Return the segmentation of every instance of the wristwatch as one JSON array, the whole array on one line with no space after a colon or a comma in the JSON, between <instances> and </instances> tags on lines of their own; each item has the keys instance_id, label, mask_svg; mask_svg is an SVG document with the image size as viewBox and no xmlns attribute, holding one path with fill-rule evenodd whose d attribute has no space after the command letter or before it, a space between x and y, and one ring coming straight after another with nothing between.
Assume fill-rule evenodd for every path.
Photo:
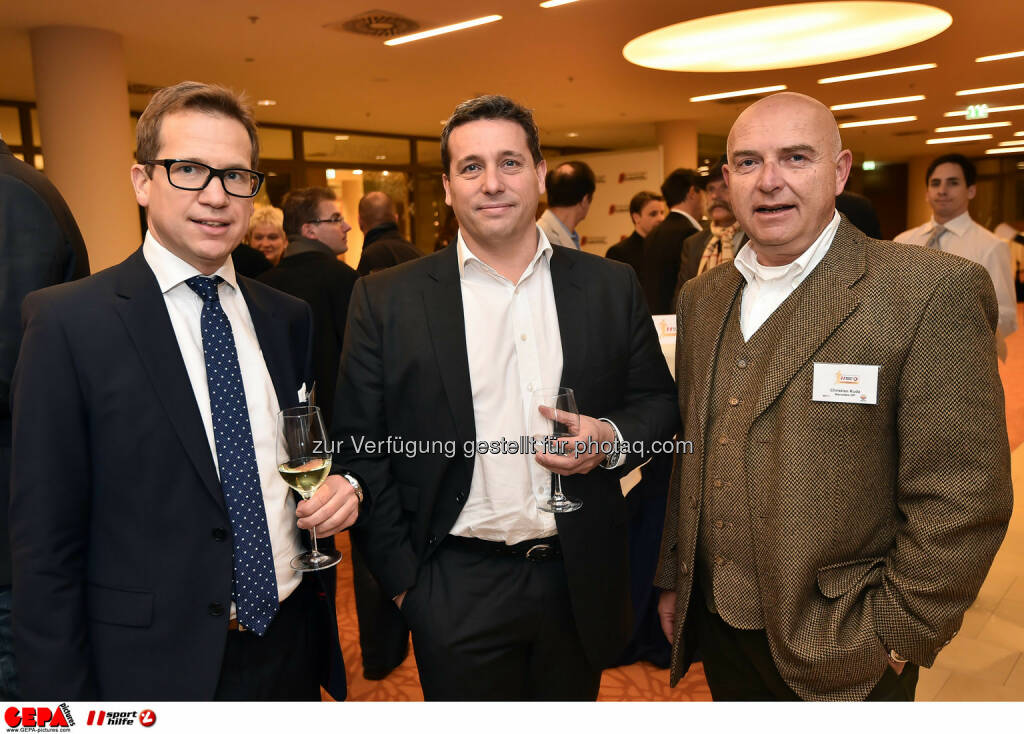
<instances>
[{"instance_id":1,"label":"wristwatch","mask_svg":"<svg viewBox=\"0 0 1024 734\"><path fill-rule=\"evenodd\" d=\"M341 475L343 477L352 485L359 504L361 505L364 499L364 491L358 479L353 474L342 472Z\"/></svg>"},{"instance_id":2,"label":"wristwatch","mask_svg":"<svg viewBox=\"0 0 1024 734\"><path fill-rule=\"evenodd\" d=\"M907 659L899 655L894 649L890 649L888 656L890 660L894 663L899 664L903 664L909 662Z\"/></svg>"}]
</instances>

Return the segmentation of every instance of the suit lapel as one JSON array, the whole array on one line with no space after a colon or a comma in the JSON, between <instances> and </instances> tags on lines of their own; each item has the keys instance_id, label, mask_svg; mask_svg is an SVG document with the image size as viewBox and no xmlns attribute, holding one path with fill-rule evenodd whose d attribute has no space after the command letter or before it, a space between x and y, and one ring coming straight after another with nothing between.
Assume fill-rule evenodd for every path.
<instances>
[{"instance_id":1,"label":"suit lapel","mask_svg":"<svg viewBox=\"0 0 1024 734\"><path fill-rule=\"evenodd\" d=\"M252 319L262 354L277 395L279 408L284 409L298 405L298 392L300 377L294 374L291 349L288 337L288 325L283 318L275 314L257 291L248 287L243 278L239 277L238 282ZM306 384L307 391L311 389L312 385Z\"/></svg>"},{"instance_id":2,"label":"suit lapel","mask_svg":"<svg viewBox=\"0 0 1024 734\"><path fill-rule=\"evenodd\" d=\"M849 289L863 275L865 267L865 253L863 237L844 216L826 255L801 286L803 290L797 305L773 352L759 398L750 420L755 419L771 405L796 374L858 306L860 301Z\"/></svg>"},{"instance_id":3,"label":"suit lapel","mask_svg":"<svg viewBox=\"0 0 1024 734\"><path fill-rule=\"evenodd\" d=\"M186 452L210 494L220 506L224 506L223 495L211 454L206 432L163 297L155 278L144 258L140 247L120 268L116 291L116 307L154 387L154 391L168 416Z\"/></svg>"},{"instance_id":4,"label":"suit lapel","mask_svg":"<svg viewBox=\"0 0 1024 734\"><path fill-rule=\"evenodd\" d=\"M433 269L423 291L424 308L436 359L455 428L462 443L475 440L475 424L469 367L461 286L459 276L457 239L453 239L443 254L433 259Z\"/></svg>"},{"instance_id":5,"label":"suit lapel","mask_svg":"<svg viewBox=\"0 0 1024 734\"><path fill-rule=\"evenodd\" d=\"M576 265L578 259L559 246L553 246L550 261L550 267L562 349L562 373L559 386L571 387L577 390L583 382L583 367L586 363L586 336L591 328L588 318L590 312L587 306L587 293Z\"/></svg>"}]
</instances>

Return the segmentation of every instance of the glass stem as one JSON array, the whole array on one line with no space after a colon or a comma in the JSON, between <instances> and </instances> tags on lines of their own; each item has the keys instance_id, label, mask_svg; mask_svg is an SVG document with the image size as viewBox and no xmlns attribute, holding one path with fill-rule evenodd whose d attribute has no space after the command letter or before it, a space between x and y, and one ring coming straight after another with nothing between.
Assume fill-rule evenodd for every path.
<instances>
[{"instance_id":1,"label":"glass stem","mask_svg":"<svg viewBox=\"0 0 1024 734\"><path fill-rule=\"evenodd\" d=\"M310 531L312 543L312 553L313 557L320 556L317 543L317 537L315 527L311 527Z\"/></svg>"},{"instance_id":2,"label":"glass stem","mask_svg":"<svg viewBox=\"0 0 1024 734\"><path fill-rule=\"evenodd\" d=\"M555 482L553 484L553 498L560 501L565 499L562 489L561 480L561 476L556 473L554 473Z\"/></svg>"}]
</instances>

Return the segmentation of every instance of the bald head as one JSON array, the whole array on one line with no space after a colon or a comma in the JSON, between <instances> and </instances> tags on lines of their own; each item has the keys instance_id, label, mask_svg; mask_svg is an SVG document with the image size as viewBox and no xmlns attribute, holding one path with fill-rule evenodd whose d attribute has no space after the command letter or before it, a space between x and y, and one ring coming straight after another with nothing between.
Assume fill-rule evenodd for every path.
<instances>
[{"instance_id":1,"label":"bald head","mask_svg":"<svg viewBox=\"0 0 1024 734\"><path fill-rule=\"evenodd\" d=\"M358 221L361 230L364 234L375 227L385 223L397 222L397 212L393 200L386 193L379 191L374 191L363 196L358 205Z\"/></svg>"},{"instance_id":2,"label":"bald head","mask_svg":"<svg viewBox=\"0 0 1024 734\"><path fill-rule=\"evenodd\" d=\"M833 115L823 104L806 95L783 93L760 100L743 111L734 123L728 138L728 165L723 168L735 214L762 264L783 265L793 261L813 244L835 216L835 197L843 191L852 163L852 155L841 147L841 138Z\"/></svg>"}]
</instances>

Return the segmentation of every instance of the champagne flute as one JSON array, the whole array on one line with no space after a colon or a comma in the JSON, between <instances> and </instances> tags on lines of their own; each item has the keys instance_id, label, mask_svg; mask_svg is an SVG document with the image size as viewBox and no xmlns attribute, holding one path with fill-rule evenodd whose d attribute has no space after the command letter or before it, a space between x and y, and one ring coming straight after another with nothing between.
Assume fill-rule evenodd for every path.
<instances>
[{"instance_id":1,"label":"champagne flute","mask_svg":"<svg viewBox=\"0 0 1024 734\"><path fill-rule=\"evenodd\" d=\"M283 441L278 442L278 471L283 480L304 499L311 498L328 477L332 463L332 455L328 448L328 444L319 408L314 405L302 405L280 411L278 418L279 435L283 436ZM323 552L318 549L315 528L311 528L312 550L294 557L290 563L292 568L301 572L322 570L336 565L342 558L341 553L333 549Z\"/></svg>"},{"instance_id":2,"label":"champagne flute","mask_svg":"<svg viewBox=\"0 0 1024 734\"><path fill-rule=\"evenodd\" d=\"M530 433L542 445L544 452L565 454L565 445L558 440L576 435L581 424L573 390L569 388L558 388L541 388L532 393L529 423ZM550 499L539 501L538 506L541 510L554 513L563 513L575 511L582 507L582 502L568 497L563 493L560 475L553 473L548 480Z\"/></svg>"}]
</instances>

